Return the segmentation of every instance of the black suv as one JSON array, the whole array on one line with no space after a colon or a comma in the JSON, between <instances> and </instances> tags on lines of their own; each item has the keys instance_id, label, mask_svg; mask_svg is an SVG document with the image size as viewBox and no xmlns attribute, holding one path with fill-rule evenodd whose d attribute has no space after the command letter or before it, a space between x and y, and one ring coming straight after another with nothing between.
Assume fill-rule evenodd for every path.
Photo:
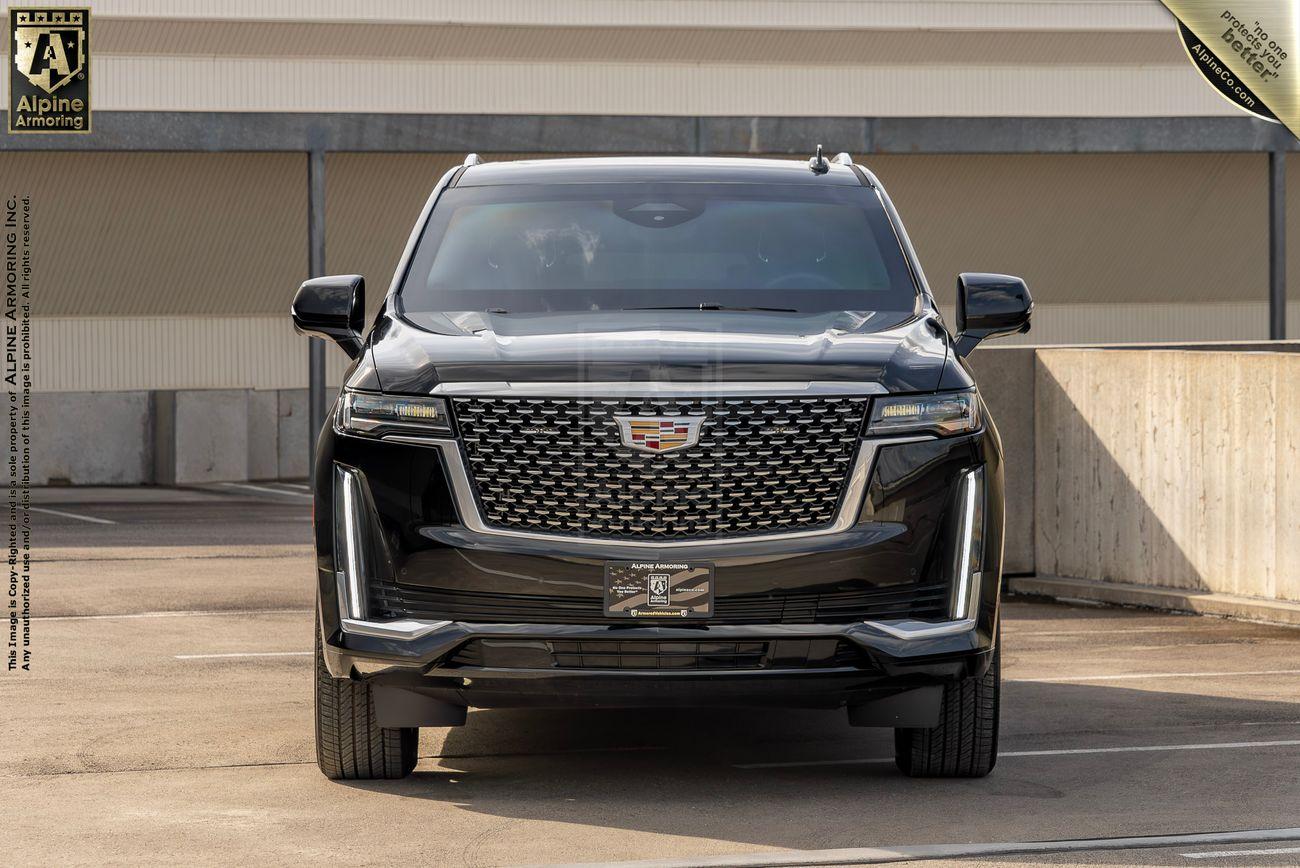
<instances>
[{"instance_id":1,"label":"black suv","mask_svg":"<svg viewBox=\"0 0 1300 868\"><path fill-rule=\"evenodd\" d=\"M998 602L1003 541L1003 469L999 438L963 359L982 338L1027 330L1032 301L1022 280L992 273L959 276L955 333L946 328L893 204L875 177L844 154L827 161L819 149L810 162L708 158L615 158L486 163L472 155L438 182L410 237L382 307L365 335L363 279L356 275L310 279L298 290L291 313L299 332L334 340L354 359L320 436L314 472L318 592L316 731L319 766L330 778L398 778L413 770L419 727L462 725L468 707L780 705L847 709L851 724L895 728L897 764L910 776L982 776L996 760L999 691Z\"/></svg>"}]
</instances>

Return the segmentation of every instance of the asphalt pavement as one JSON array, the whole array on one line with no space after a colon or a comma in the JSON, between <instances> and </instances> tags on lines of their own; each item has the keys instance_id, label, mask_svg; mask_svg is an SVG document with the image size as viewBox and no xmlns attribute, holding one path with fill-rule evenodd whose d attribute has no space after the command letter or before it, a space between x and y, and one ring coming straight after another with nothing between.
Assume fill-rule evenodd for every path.
<instances>
[{"instance_id":1,"label":"asphalt pavement","mask_svg":"<svg viewBox=\"0 0 1300 868\"><path fill-rule=\"evenodd\" d=\"M348 864L497 865L646 861L680 865L863 864L924 858L954 864L1300 865L1300 630L1160 613L1010 601L1004 606L1004 676L1001 758L991 777L972 781L911 781L894 771L890 732L850 728L843 714L808 711L475 711L464 728L422 730L419 767L406 781L350 784L326 781L315 768L311 716L312 569L309 496L304 487L274 483L181 490L49 488L35 493L34 672L0 677L4 723L0 765L8 864Z\"/></svg>"}]
</instances>

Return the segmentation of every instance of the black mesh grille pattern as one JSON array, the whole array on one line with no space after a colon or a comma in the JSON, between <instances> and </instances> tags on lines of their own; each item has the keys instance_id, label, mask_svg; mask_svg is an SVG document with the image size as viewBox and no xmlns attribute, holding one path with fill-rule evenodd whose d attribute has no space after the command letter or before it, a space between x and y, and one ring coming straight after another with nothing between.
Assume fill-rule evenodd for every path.
<instances>
[{"instance_id":1,"label":"black mesh grille pattern","mask_svg":"<svg viewBox=\"0 0 1300 868\"><path fill-rule=\"evenodd\" d=\"M867 399L835 396L818 398L614 399L477 397L456 399L453 406L485 523L498 528L589 537L659 540L730 537L816 529L833 523L855 454ZM666 417L682 419L684 429L698 422L698 443L659 455L625 447L619 419Z\"/></svg>"},{"instance_id":2,"label":"black mesh grille pattern","mask_svg":"<svg viewBox=\"0 0 1300 868\"><path fill-rule=\"evenodd\" d=\"M559 640L474 639L461 646L443 665L452 668L481 668L599 670L666 670L670 671L855 668L869 668L872 661L848 641L830 639L805 639L673 641L599 639Z\"/></svg>"},{"instance_id":3,"label":"black mesh grille pattern","mask_svg":"<svg viewBox=\"0 0 1300 868\"><path fill-rule=\"evenodd\" d=\"M941 620L947 616L949 594L946 582L818 592L794 592L763 594L727 595L715 598L715 613L707 622L718 624L794 624L849 623L865 620ZM478 591L429 588L370 581L371 616L383 618L409 618L487 623L553 624L609 624L602 598L489 593Z\"/></svg>"}]
</instances>

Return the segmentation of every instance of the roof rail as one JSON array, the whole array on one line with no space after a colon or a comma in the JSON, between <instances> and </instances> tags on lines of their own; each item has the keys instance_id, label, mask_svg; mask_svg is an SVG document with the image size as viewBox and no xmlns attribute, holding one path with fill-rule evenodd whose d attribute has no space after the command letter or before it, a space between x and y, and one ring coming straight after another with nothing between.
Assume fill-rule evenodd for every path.
<instances>
[{"instance_id":1,"label":"roof rail","mask_svg":"<svg viewBox=\"0 0 1300 868\"><path fill-rule=\"evenodd\" d=\"M484 162L478 154L471 152L466 156L462 166L465 167L469 167L479 165Z\"/></svg>"},{"instance_id":2,"label":"roof rail","mask_svg":"<svg viewBox=\"0 0 1300 868\"><path fill-rule=\"evenodd\" d=\"M840 152L833 158L832 162L840 165L852 167L853 163L853 159L851 155L846 152Z\"/></svg>"}]
</instances>

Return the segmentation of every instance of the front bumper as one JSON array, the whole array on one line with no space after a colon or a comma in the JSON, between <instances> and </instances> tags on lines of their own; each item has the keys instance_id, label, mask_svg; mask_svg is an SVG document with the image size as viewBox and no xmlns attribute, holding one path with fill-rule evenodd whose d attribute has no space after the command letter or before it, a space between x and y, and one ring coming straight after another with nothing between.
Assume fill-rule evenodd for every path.
<instances>
[{"instance_id":1,"label":"front bumper","mask_svg":"<svg viewBox=\"0 0 1300 868\"><path fill-rule=\"evenodd\" d=\"M376 685L412 689L451 703L476 707L584 705L588 706L719 705L784 705L830 707L856 704L881 694L981 675L991 659L993 637L973 620L967 622L809 625L710 625L701 627L477 624L457 622L352 623L325 638L325 661L332 675L370 681ZM528 668L457 665L455 652L474 640L508 640L541 644L587 641L713 643L810 641L827 640L849 643L861 652L861 659L851 666L784 668L663 670Z\"/></svg>"},{"instance_id":2,"label":"front bumper","mask_svg":"<svg viewBox=\"0 0 1300 868\"><path fill-rule=\"evenodd\" d=\"M645 557L646 546L495 532L483 526L463 488L464 475L453 443L379 443L336 435L327 427L318 457L316 513L321 625L325 662L331 674L422 694L462 707L526 705L747 705L854 706L877 696L981 674L988 666L994 639L1001 563L1001 454L991 429L962 437L895 443L865 443L854 472L853 495L835 527L819 533L653 548L657 556L710 561L716 565L719 614L713 621L680 625L607 623L599 615L604 562ZM852 666L606 670L598 667L468 665L458 651L479 640L531 642L761 642L830 640L856 648L862 658ZM977 466L985 468L987 510L984 568L970 585L972 603L955 620L941 621L942 610L918 620L834 609L835 595L914 587L939 580L953 560L962 476ZM365 475L355 498L365 543L350 550L338 539L334 477L339 467L357 467ZM597 615L565 622L563 610L529 618L506 610L511 600L543 600L546 593L590 604ZM795 618L727 619L723 609L744 613L743 600L768 599L831 600L799 610ZM495 595L492 611L451 611L441 605L415 606L422 593ZM349 580L353 567L385 574L373 587L406 588L411 600L377 599L364 593L366 582Z\"/></svg>"}]
</instances>

